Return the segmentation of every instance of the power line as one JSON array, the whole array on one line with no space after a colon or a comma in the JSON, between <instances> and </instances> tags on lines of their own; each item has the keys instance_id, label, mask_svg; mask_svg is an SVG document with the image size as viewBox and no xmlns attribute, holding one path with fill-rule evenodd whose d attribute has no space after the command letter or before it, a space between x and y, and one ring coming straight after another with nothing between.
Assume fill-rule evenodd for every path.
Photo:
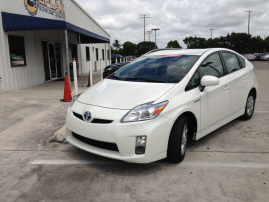
<instances>
[{"instance_id":1,"label":"power line","mask_svg":"<svg viewBox=\"0 0 269 202\"><path fill-rule=\"evenodd\" d=\"M248 35L249 33L250 21L250 12L254 12L252 11L244 11L249 13L248 22Z\"/></svg>"},{"instance_id":2,"label":"power line","mask_svg":"<svg viewBox=\"0 0 269 202\"><path fill-rule=\"evenodd\" d=\"M142 14L138 16L140 17L138 18L144 18L144 42L145 40L145 19L147 18L151 18L150 15L151 14Z\"/></svg>"}]
</instances>

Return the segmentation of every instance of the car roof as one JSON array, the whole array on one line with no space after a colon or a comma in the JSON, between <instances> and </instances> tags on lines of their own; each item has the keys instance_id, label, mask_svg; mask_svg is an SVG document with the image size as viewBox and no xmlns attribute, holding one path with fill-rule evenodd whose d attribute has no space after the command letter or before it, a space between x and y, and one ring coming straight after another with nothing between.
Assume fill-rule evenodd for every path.
<instances>
[{"instance_id":1,"label":"car roof","mask_svg":"<svg viewBox=\"0 0 269 202\"><path fill-rule=\"evenodd\" d=\"M158 50L151 52L147 54L148 56L151 55L168 55L173 54L190 55L195 55L199 56L206 52L207 51L211 49L170 49L172 50L168 49L163 49L158 51Z\"/></svg>"}]
</instances>

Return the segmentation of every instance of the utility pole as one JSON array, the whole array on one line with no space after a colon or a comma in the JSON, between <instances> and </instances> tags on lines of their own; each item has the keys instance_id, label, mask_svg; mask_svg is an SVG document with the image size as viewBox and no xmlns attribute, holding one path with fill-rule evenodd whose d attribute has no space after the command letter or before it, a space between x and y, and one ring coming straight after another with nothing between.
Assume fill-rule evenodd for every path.
<instances>
[{"instance_id":1,"label":"utility pole","mask_svg":"<svg viewBox=\"0 0 269 202\"><path fill-rule=\"evenodd\" d=\"M152 32L153 31L148 31L145 33L149 35L149 42L150 40L150 35Z\"/></svg>"},{"instance_id":2,"label":"utility pole","mask_svg":"<svg viewBox=\"0 0 269 202\"><path fill-rule=\"evenodd\" d=\"M156 31L161 29L150 29L155 31L155 50L157 48L156 41Z\"/></svg>"},{"instance_id":3,"label":"utility pole","mask_svg":"<svg viewBox=\"0 0 269 202\"><path fill-rule=\"evenodd\" d=\"M144 42L145 40L145 19L147 18L151 18L150 15L151 14L142 14L138 16L140 17L138 18L144 18Z\"/></svg>"},{"instance_id":4,"label":"utility pole","mask_svg":"<svg viewBox=\"0 0 269 202\"><path fill-rule=\"evenodd\" d=\"M210 29L211 31L211 40L212 38L212 30L213 30L215 29Z\"/></svg>"},{"instance_id":5,"label":"utility pole","mask_svg":"<svg viewBox=\"0 0 269 202\"><path fill-rule=\"evenodd\" d=\"M248 22L248 35L249 33L250 21L250 12L254 12L252 11L244 11L249 13Z\"/></svg>"}]
</instances>

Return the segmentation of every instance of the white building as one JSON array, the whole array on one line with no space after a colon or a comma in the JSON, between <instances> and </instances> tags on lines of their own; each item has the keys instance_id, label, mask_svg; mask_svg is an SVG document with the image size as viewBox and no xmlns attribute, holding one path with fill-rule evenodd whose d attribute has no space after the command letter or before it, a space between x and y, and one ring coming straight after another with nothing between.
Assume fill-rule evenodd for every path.
<instances>
[{"instance_id":1,"label":"white building","mask_svg":"<svg viewBox=\"0 0 269 202\"><path fill-rule=\"evenodd\" d=\"M70 65L72 58L76 58L79 65L79 72L85 73L89 71L89 61L91 60L93 64L93 70L100 70L100 62L103 69L109 63L110 53L110 35L74 0L0 0L0 9L1 13L0 18L0 94L5 93L55 80L64 77L66 71L70 74Z\"/></svg>"}]
</instances>

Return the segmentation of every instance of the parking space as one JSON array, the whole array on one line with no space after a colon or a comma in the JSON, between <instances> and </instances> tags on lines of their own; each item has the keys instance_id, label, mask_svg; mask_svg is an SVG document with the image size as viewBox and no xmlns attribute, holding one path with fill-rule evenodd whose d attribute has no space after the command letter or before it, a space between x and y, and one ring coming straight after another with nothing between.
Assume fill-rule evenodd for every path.
<instances>
[{"instance_id":1,"label":"parking space","mask_svg":"<svg viewBox=\"0 0 269 202\"><path fill-rule=\"evenodd\" d=\"M208 135L196 142L189 142L184 162L177 164L172 164L165 160L158 161L150 164L132 164L105 158L82 151L66 142L62 143L51 142L51 138L54 132L64 124L66 111L69 104L59 102L63 95L63 82L53 82L7 94L1 95L0 104L0 201L134 201L268 201L269 195L269 93L269 63L265 61L255 61L254 64L259 82L259 88L255 111L251 120L247 121L235 120ZM78 91L82 91L86 88L80 87Z\"/></svg>"}]
</instances>

